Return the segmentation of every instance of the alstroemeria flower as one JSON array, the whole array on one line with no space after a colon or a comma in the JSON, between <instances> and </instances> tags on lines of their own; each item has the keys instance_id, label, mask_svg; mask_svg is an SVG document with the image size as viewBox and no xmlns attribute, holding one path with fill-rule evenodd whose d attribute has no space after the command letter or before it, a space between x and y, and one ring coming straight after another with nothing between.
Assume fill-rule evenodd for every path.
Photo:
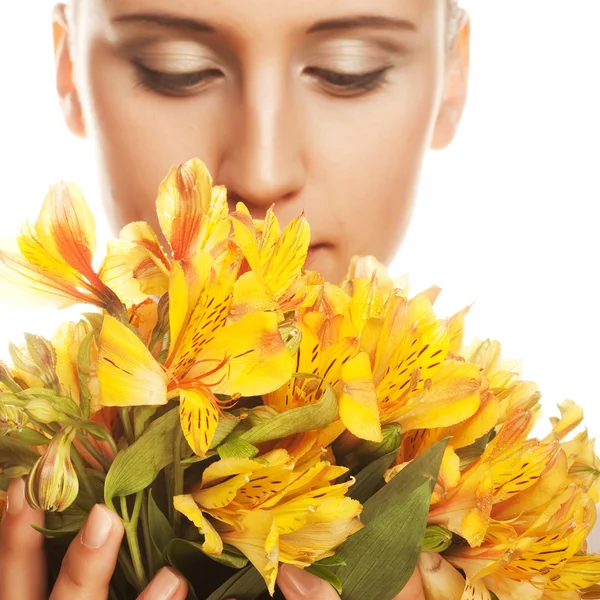
<instances>
[{"instance_id":1,"label":"alstroemeria flower","mask_svg":"<svg viewBox=\"0 0 600 600\"><path fill-rule=\"evenodd\" d=\"M472 417L480 407L481 399L480 391L482 382L479 370L472 364L448 359L450 341L448 323L437 319L433 311L430 298L426 293L409 300L397 293L389 301L384 318L372 318L367 321L361 336L361 345L370 357L382 423L396 422L402 425L403 430L449 427Z\"/></svg>"},{"instance_id":2,"label":"alstroemeria flower","mask_svg":"<svg viewBox=\"0 0 600 600\"><path fill-rule=\"evenodd\" d=\"M120 298L129 306L140 303L150 296L159 296L168 291L172 264L176 262L186 271L199 251L206 251L216 256L221 253L230 236L231 225L229 220L226 190L222 187L212 187L212 179L205 166L200 160L194 159L172 168L168 175L160 185L156 205L159 222L163 233L171 249L171 259L163 250L157 236L146 223L141 222L128 224L121 232L119 239L109 242L108 251L100 271L101 279L119 294Z\"/></svg>"},{"instance_id":3,"label":"alstroemeria flower","mask_svg":"<svg viewBox=\"0 0 600 600\"><path fill-rule=\"evenodd\" d=\"M300 342L295 359L295 372L316 375L315 379L292 379L275 392L266 395L264 399L265 404L281 411L321 401L325 390L324 382L332 386L337 393L341 420L351 433L360 438L372 441L381 441L381 430L375 392L369 359L365 352L361 352L358 338L345 335L354 332L353 327L340 314L331 322L321 313L309 311L299 316L296 325L300 334Z\"/></svg>"},{"instance_id":4,"label":"alstroemeria flower","mask_svg":"<svg viewBox=\"0 0 600 600\"><path fill-rule=\"evenodd\" d=\"M255 459L222 459L205 469L201 483L189 490L189 494L175 497L175 508L187 516L206 538L202 549L209 554L221 554L224 543L235 547L249 559L265 579L269 590L273 595L279 562L304 567L334 554L335 549L362 526L359 519L361 504L345 495L352 482L337 484L330 483L347 472L346 468L332 465L323 457L324 452L317 444L318 434L314 432L300 437L299 444L287 450L277 449Z\"/></svg>"},{"instance_id":5,"label":"alstroemeria flower","mask_svg":"<svg viewBox=\"0 0 600 600\"><path fill-rule=\"evenodd\" d=\"M272 208L268 210L263 222L253 220L247 208L241 202L231 216L234 232L233 240L240 247L251 270L242 275L236 285L232 313L236 316L241 316L252 310L279 310L287 312L298 307L306 297L305 283L302 276L310 241L310 230L304 215L292 220L281 233L279 223Z\"/></svg>"},{"instance_id":6,"label":"alstroemeria flower","mask_svg":"<svg viewBox=\"0 0 600 600\"><path fill-rule=\"evenodd\" d=\"M201 251L187 273L175 262L170 273L170 344L164 364L158 362L144 343L134 332L115 319L106 316L100 336L98 363L98 378L100 385L100 404L106 406L160 405L175 397L180 397L182 429L191 447L199 455L206 454L218 423L219 402L214 394L253 396L271 391L289 379L293 370L293 362L279 332L276 314L262 312L250 313L232 324L228 320L237 269L237 250L229 247L225 256L215 258Z\"/></svg>"},{"instance_id":7,"label":"alstroemeria flower","mask_svg":"<svg viewBox=\"0 0 600 600\"><path fill-rule=\"evenodd\" d=\"M94 218L79 189L73 183L61 183L52 187L44 202L35 224L26 223L17 241L18 250L13 247L0 249L0 279L36 295L38 302L43 299L46 306L51 300L56 306L63 307L79 303L93 304L114 313L121 311L121 302L113 291L102 282L92 265L96 243Z\"/></svg>"}]
</instances>

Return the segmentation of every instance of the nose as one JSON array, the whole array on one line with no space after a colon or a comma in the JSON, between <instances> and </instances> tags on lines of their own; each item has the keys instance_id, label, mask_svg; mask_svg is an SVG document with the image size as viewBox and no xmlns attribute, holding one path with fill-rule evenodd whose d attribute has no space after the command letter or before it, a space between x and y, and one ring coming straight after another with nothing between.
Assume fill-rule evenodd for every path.
<instances>
[{"instance_id":1,"label":"nose","mask_svg":"<svg viewBox=\"0 0 600 600\"><path fill-rule=\"evenodd\" d=\"M284 75L275 68L262 68L260 72L247 79L241 91L237 106L230 114L236 121L216 173L216 182L227 186L230 203L241 201L245 203L255 218L260 218L272 204L279 205L297 198L304 187L306 179L306 171L303 150L301 107Z\"/></svg>"}]
</instances>

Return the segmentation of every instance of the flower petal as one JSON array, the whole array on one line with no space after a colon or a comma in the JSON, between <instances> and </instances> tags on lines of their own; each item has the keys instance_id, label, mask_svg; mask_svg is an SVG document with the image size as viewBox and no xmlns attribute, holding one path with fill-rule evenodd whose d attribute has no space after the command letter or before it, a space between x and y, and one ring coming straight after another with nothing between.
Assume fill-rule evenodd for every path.
<instances>
[{"instance_id":1,"label":"flower petal","mask_svg":"<svg viewBox=\"0 0 600 600\"><path fill-rule=\"evenodd\" d=\"M190 259L199 246L200 229L202 218L209 207L212 200L212 179L204 164L196 158L186 163L172 168L166 179L161 183L157 200L157 212L161 228L171 247L174 260L178 261Z\"/></svg>"},{"instance_id":2,"label":"flower petal","mask_svg":"<svg viewBox=\"0 0 600 600\"><path fill-rule=\"evenodd\" d=\"M161 405L167 403L167 378L165 372L140 339L127 327L114 318L107 315L104 319L98 346L98 358L97 375L100 387L99 403L105 406L128 406Z\"/></svg>"},{"instance_id":3,"label":"flower petal","mask_svg":"<svg viewBox=\"0 0 600 600\"><path fill-rule=\"evenodd\" d=\"M223 551L223 543L221 538L209 521L198 506L191 495L181 495L173 497L174 508L183 514L197 527L199 531L205 538L202 548L205 553L212 555L220 555Z\"/></svg>"},{"instance_id":4,"label":"flower petal","mask_svg":"<svg viewBox=\"0 0 600 600\"><path fill-rule=\"evenodd\" d=\"M345 362L342 371L343 391L339 399L339 407L340 417L350 432L359 438L375 442L381 441L382 437L376 393L371 370L371 365L368 355L363 352Z\"/></svg>"},{"instance_id":5,"label":"flower petal","mask_svg":"<svg viewBox=\"0 0 600 600\"><path fill-rule=\"evenodd\" d=\"M229 376L218 385L216 391L230 395L238 393L245 397L263 394L275 390L290 379L294 366L294 361L279 333L277 316L272 313L247 314L238 321L219 330L214 337L202 350L200 358L209 361L227 361ZM201 373L202 364L190 371L190 378Z\"/></svg>"},{"instance_id":6,"label":"flower petal","mask_svg":"<svg viewBox=\"0 0 600 600\"><path fill-rule=\"evenodd\" d=\"M180 416L182 429L186 440L194 452L199 456L204 456L209 448L217 428L219 418L219 414L215 404L215 400L202 391L198 390L180 390Z\"/></svg>"}]
</instances>

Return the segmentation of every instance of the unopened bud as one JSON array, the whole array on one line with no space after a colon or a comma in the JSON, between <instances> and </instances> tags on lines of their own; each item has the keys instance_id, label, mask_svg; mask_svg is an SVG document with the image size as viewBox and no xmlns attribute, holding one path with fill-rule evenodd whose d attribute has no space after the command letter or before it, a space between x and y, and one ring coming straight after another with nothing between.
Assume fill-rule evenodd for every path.
<instances>
[{"instance_id":1,"label":"unopened bud","mask_svg":"<svg viewBox=\"0 0 600 600\"><path fill-rule=\"evenodd\" d=\"M20 385L16 383L8 367L4 363L0 362L0 384L5 386L5 388L10 392L17 393L23 390Z\"/></svg>"},{"instance_id":2,"label":"unopened bud","mask_svg":"<svg viewBox=\"0 0 600 600\"><path fill-rule=\"evenodd\" d=\"M25 373L36 377L41 378L42 374L39 367L27 353L11 342L9 345L9 354L14 364L17 368Z\"/></svg>"},{"instance_id":3,"label":"unopened bud","mask_svg":"<svg viewBox=\"0 0 600 600\"><path fill-rule=\"evenodd\" d=\"M64 423L65 415L57 410L50 401L46 399L37 398L29 401L25 406L25 411L32 421L42 424L48 424L57 422Z\"/></svg>"},{"instance_id":4,"label":"unopened bud","mask_svg":"<svg viewBox=\"0 0 600 600\"><path fill-rule=\"evenodd\" d=\"M26 425L30 421L22 408L0 403L0 436L21 431Z\"/></svg>"},{"instance_id":5,"label":"unopened bud","mask_svg":"<svg viewBox=\"0 0 600 600\"><path fill-rule=\"evenodd\" d=\"M56 354L54 349L49 341L40 336L29 334L24 334L25 339L28 351L31 358L41 370L50 369L54 369L56 364Z\"/></svg>"},{"instance_id":6,"label":"unopened bud","mask_svg":"<svg viewBox=\"0 0 600 600\"><path fill-rule=\"evenodd\" d=\"M27 480L26 494L28 502L33 508L45 511L62 512L71 506L78 496L79 490L79 482L71 458L71 446L76 433L75 428L68 426L59 432L50 443L46 451L34 465Z\"/></svg>"},{"instance_id":7,"label":"unopened bud","mask_svg":"<svg viewBox=\"0 0 600 600\"><path fill-rule=\"evenodd\" d=\"M375 442L355 439L355 443L344 459L344 463L354 469L370 463L387 454L398 451L401 440L401 428L399 424L391 423L382 427L382 442Z\"/></svg>"},{"instance_id":8,"label":"unopened bud","mask_svg":"<svg viewBox=\"0 0 600 600\"><path fill-rule=\"evenodd\" d=\"M438 525L431 525L426 528L423 540L421 546L421 551L426 552L441 553L448 549L452 543L453 535L450 531L443 527Z\"/></svg>"}]
</instances>

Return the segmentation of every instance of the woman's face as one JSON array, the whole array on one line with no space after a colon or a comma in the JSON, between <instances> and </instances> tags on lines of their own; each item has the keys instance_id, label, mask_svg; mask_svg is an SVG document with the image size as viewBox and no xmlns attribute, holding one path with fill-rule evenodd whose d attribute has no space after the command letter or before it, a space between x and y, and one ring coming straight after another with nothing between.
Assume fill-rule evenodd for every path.
<instances>
[{"instance_id":1,"label":"woman's face","mask_svg":"<svg viewBox=\"0 0 600 600\"><path fill-rule=\"evenodd\" d=\"M58 87L67 121L73 131L90 138L97 152L107 212L116 229L135 219L156 223L154 203L158 184L172 165L196 157L205 161L217 184L227 185L232 206L242 200L257 219L273 204L283 224L304 211L312 230L311 266L332 280L340 280L354 254L373 254L385 263L391 260L403 236L410 214L423 157L428 146L442 147L451 141L463 108L468 58L468 29L465 23L449 51L447 0L169 0L75 0L72 13L57 8L55 23Z\"/></svg>"}]
</instances>

